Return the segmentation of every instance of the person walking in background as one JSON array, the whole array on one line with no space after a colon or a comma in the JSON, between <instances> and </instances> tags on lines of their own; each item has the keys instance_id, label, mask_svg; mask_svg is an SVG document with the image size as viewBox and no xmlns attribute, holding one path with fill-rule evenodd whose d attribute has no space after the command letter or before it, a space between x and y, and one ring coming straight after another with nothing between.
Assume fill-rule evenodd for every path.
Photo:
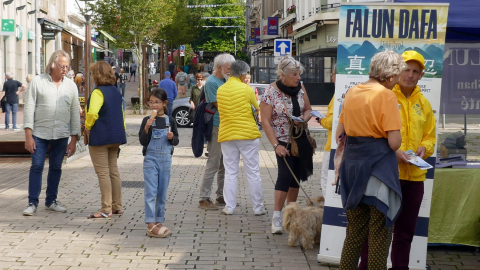
<instances>
[{"instance_id":1,"label":"person walking in background","mask_svg":"<svg viewBox=\"0 0 480 270\"><path fill-rule=\"evenodd\" d=\"M221 206L225 205L225 201L223 197L225 170L224 166L221 146L218 140L218 136L220 121L218 110L216 111L213 118L213 127L211 139L207 144L208 157L200 189L200 199L198 207L207 210L217 210L220 208L211 201L210 195L215 174L217 174L217 180L216 203ZM214 71L212 76L208 77L204 89L207 103L213 103L216 108L218 108L217 99L217 91L219 87L223 85L230 76L230 65L236 60L232 55L224 53L215 57L214 64Z\"/></svg>"},{"instance_id":2,"label":"person walking in background","mask_svg":"<svg viewBox=\"0 0 480 270\"><path fill-rule=\"evenodd\" d=\"M90 70L94 82L97 87L90 95L86 109L85 127L88 140L90 156L98 178L101 195L101 209L96 213L92 214L87 218L109 218L114 214L123 214L122 205L121 184L121 180L117 165L117 157L119 150L119 145L127 143L125 133L126 127L124 119L122 97L117 88L113 85L116 80L113 70L107 62L103 61L99 61L90 65Z\"/></svg>"},{"instance_id":3,"label":"person walking in background","mask_svg":"<svg viewBox=\"0 0 480 270\"><path fill-rule=\"evenodd\" d=\"M175 64L174 66L173 61L170 61L168 67L169 70L167 71L169 71L171 76L175 75L174 74L175 68Z\"/></svg>"},{"instance_id":4,"label":"person walking in background","mask_svg":"<svg viewBox=\"0 0 480 270\"><path fill-rule=\"evenodd\" d=\"M291 155L291 145L293 138L296 134L290 134L290 130L294 130L292 125L299 125L290 121L290 116L295 116L300 118L307 122L310 120L311 107L308 96L304 87L300 80L304 69L300 62L290 57L285 57L278 65L276 73L281 79L271 84L265 89L261 99L260 110L263 119L262 125L269 142L273 145L277 160L278 176L275 186L274 199L274 210L271 228L273 234L281 234L283 230L281 212L286 200L287 205L291 202L296 202L299 190L299 185L287 166L288 164L299 181L306 181L309 176L313 174L313 152L305 130L295 141L298 147L298 156Z\"/></svg>"},{"instance_id":5,"label":"person walking in background","mask_svg":"<svg viewBox=\"0 0 480 270\"><path fill-rule=\"evenodd\" d=\"M42 182L42 175L47 151L49 147L49 163L45 204L47 210L61 212L68 211L57 200L58 188L62 171L62 164L65 153L70 157L75 153L77 139L80 132L80 121L78 93L76 85L72 80L64 79L70 62L69 54L62 50L57 50L52 55L45 69L46 73L36 76L31 82L26 97L24 113L25 147L31 154L32 163L29 176L28 207L24 210L23 215L31 216L37 211ZM70 135L71 141L67 143ZM59 91L63 95L58 95Z\"/></svg>"},{"instance_id":6,"label":"person walking in background","mask_svg":"<svg viewBox=\"0 0 480 270\"><path fill-rule=\"evenodd\" d=\"M131 74L129 81L130 82L133 76L133 78L135 83L136 75L136 71L138 66L135 62L135 60L132 60L131 70L130 71L130 76Z\"/></svg>"},{"instance_id":7,"label":"person walking in background","mask_svg":"<svg viewBox=\"0 0 480 270\"><path fill-rule=\"evenodd\" d=\"M175 83L171 78L171 73L167 70L164 75L164 79L160 82L159 87L164 90L167 93L168 101L167 105L168 113L171 117L173 114L172 109L173 111L173 100L175 100L178 94L177 89L177 87Z\"/></svg>"},{"instance_id":8,"label":"person walking in background","mask_svg":"<svg viewBox=\"0 0 480 270\"><path fill-rule=\"evenodd\" d=\"M17 113L18 109L19 99L18 95L27 88L27 87L17 80L13 80L13 74L10 72L6 72L6 80L3 86L2 92L0 94L0 101L5 95L6 99L5 108L6 108L5 113L5 129L8 130L9 128L9 124L10 112L12 112L12 127L14 131L21 130L17 126Z\"/></svg>"},{"instance_id":9,"label":"person walking in background","mask_svg":"<svg viewBox=\"0 0 480 270\"><path fill-rule=\"evenodd\" d=\"M327 184L328 178L328 173L330 160L331 142L332 134L333 120L333 116L334 98L333 96L328 106L327 113L326 117L321 119L317 117L317 120L323 128L328 129L328 135L324 150L322 162L321 181L322 195L325 199L326 197ZM334 65L332 69L331 80L335 85L336 77L336 65Z\"/></svg>"},{"instance_id":10,"label":"person walking in background","mask_svg":"<svg viewBox=\"0 0 480 270\"><path fill-rule=\"evenodd\" d=\"M338 145L341 136L347 136L342 162L339 169L340 188L342 204L347 214L347 222L346 235L341 256L340 269L358 269L358 265L361 251L367 238L369 242L368 257L368 269L387 269L387 259L391 239L393 223L398 216L402 201L402 197L399 179L397 158L395 152L400 147L402 140L400 131L402 125L396 96L392 91L406 65L402 56L392 51L383 51L374 55L371 60L369 75L370 79L349 89L344 101L337 128L336 139Z\"/></svg>"},{"instance_id":11,"label":"person walking in background","mask_svg":"<svg viewBox=\"0 0 480 270\"><path fill-rule=\"evenodd\" d=\"M120 91L119 86L120 80L120 76L118 72L116 71L116 67L114 66L112 66L112 69L114 73L115 79L114 87L117 88L118 91Z\"/></svg>"},{"instance_id":12,"label":"person walking in background","mask_svg":"<svg viewBox=\"0 0 480 270\"><path fill-rule=\"evenodd\" d=\"M196 85L191 87L190 92L190 97L189 104L190 102L189 118L193 121L195 114L195 109L201 101L200 96L203 90L204 81L203 80L203 76L201 73L197 73L195 76L196 81Z\"/></svg>"},{"instance_id":13,"label":"person walking in background","mask_svg":"<svg viewBox=\"0 0 480 270\"><path fill-rule=\"evenodd\" d=\"M171 231L162 224L165 220L165 207L167 196L167 192L170 179L170 175L173 150L173 146L178 145L179 141L177 128L175 120L168 114L167 104L168 102L167 93L162 89L155 89L150 94L148 103L152 111L156 111L156 115L148 116L143 119L139 132L139 140L143 148L142 152L145 157L143 168L144 176L145 216L145 222L147 225L147 235L153 237L158 237L163 238L171 235Z\"/></svg>"},{"instance_id":14,"label":"person walking in background","mask_svg":"<svg viewBox=\"0 0 480 270\"><path fill-rule=\"evenodd\" d=\"M153 60L151 60L149 64L149 78L156 73L155 66L155 64Z\"/></svg>"},{"instance_id":15,"label":"person walking in background","mask_svg":"<svg viewBox=\"0 0 480 270\"><path fill-rule=\"evenodd\" d=\"M400 147L396 152L399 169L399 174L402 196L402 200L401 211L393 226L393 237L391 253L392 267L393 270L408 270L411 246L415 231L419 212L423 198L424 192L424 183L427 171L419 169L418 167L408 162L410 158L404 153L408 150L413 150L421 159L426 159L433 154L436 141L436 122L432 108L429 101L424 97L417 83L423 77L425 68L423 56L417 52L413 51L405 51L402 55L407 65L407 69L400 74L400 78L397 85L392 89L397 98L402 122L401 137L402 135L402 143ZM362 252L361 261L359 269L368 269L368 240L366 242Z\"/></svg>"},{"instance_id":16,"label":"person walking in background","mask_svg":"<svg viewBox=\"0 0 480 270\"><path fill-rule=\"evenodd\" d=\"M119 90L121 93L122 97L126 96L125 95L125 90L127 78L127 76L124 72L124 70L122 67L120 70L119 79L118 77L119 83L118 81L119 86Z\"/></svg>"},{"instance_id":17,"label":"person walking in background","mask_svg":"<svg viewBox=\"0 0 480 270\"><path fill-rule=\"evenodd\" d=\"M77 85L78 91L79 92L83 92L84 90L83 81L84 83L84 75L80 72L78 72L75 77L74 80L75 84Z\"/></svg>"},{"instance_id":18,"label":"person walking in background","mask_svg":"<svg viewBox=\"0 0 480 270\"><path fill-rule=\"evenodd\" d=\"M175 83L176 83L179 96L180 97L185 97L186 95L186 90L188 86L188 80L187 82L188 77L187 74L179 69L176 75L175 79Z\"/></svg>"},{"instance_id":19,"label":"person walking in background","mask_svg":"<svg viewBox=\"0 0 480 270\"><path fill-rule=\"evenodd\" d=\"M193 74L193 71L189 71L191 72L188 75L188 87L189 89L196 85L197 85L195 74Z\"/></svg>"},{"instance_id":20,"label":"person walking in background","mask_svg":"<svg viewBox=\"0 0 480 270\"><path fill-rule=\"evenodd\" d=\"M71 70L67 72L66 77L70 79L74 80L75 74L73 70Z\"/></svg>"},{"instance_id":21,"label":"person walking in background","mask_svg":"<svg viewBox=\"0 0 480 270\"><path fill-rule=\"evenodd\" d=\"M259 139L261 136L254 118L252 114L252 105L255 109L255 114L258 113L259 107L255 96L250 86L243 83L249 69L249 66L243 61L236 61L231 64L230 69L230 77L227 82L218 88L217 95L218 110L220 118L220 124L218 134L218 141L221 145L225 170L224 192L225 208L221 211L226 215L232 215L236 206L237 184L237 180L239 169L240 157L242 157L247 177L250 197L253 205L253 211L255 216L265 215L266 211L263 204L263 198L259 166Z\"/></svg>"}]
</instances>

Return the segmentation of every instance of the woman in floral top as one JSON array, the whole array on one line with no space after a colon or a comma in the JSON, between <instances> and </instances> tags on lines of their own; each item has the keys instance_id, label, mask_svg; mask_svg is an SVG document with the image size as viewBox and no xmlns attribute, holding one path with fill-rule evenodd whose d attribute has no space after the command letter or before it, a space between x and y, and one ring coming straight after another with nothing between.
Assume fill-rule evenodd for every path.
<instances>
[{"instance_id":1,"label":"woman in floral top","mask_svg":"<svg viewBox=\"0 0 480 270\"><path fill-rule=\"evenodd\" d=\"M291 57L285 57L279 64L276 72L280 79L267 87L263 93L261 100L260 110L262 119L262 126L268 139L275 149L277 160L278 175L275 187L274 200L274 212L272 222L272 233L277 234L282 234L282 218L281 211L286 199L287 203L296 201L299 190L299 186L286 165L285 159L299 181L305 181L313 172L312 149L305 146L304 141L294 140L298 143L299 157L295 157L290 154L289 123L289 117L293 115L302 119L307 123L310 119L311 106L308 97L304 88L300 81L300 76L304 69L300 63ZM305 131L300 139L307 139Z\"/></svg>"}]
</instances>

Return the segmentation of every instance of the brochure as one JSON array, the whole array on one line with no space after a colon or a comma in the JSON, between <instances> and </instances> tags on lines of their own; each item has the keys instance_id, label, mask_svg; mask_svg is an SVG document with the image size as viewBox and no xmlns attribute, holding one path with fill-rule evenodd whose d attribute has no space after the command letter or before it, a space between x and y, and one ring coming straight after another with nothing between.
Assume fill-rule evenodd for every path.
<instances>
[{"instance_id":1,"label":"brochure","mask_svg":"<svg viewBox=\"0 0 480 270\"><path fill-rule=\"evenodd\" d=\"M289 117L294 121L300 122L304 122L304 120L303 119L292 115L292 116Z\"/></svg>"},{"instance_id":2,"label":"brochure","mask_svg":"<svg viewBox=\"0 0 480 270\"><path fill-rule=\"evenodd\" d=\"M325 118L326 116L315 110L312 110L311 112L311 116L312 116L320 118Z\"/></svg>"},{"instance_id":3,"label":"brochure","mask_svg":"<svg viewBox=\"0 0 480 270\"><path fill-rule=\"evenodd\" d=\"M418 156L411 150L409 150L405 152L410 159L408 161L412 164L423 170L425 170L433 168L431 165Z\"/></svg>"}]
</instances>

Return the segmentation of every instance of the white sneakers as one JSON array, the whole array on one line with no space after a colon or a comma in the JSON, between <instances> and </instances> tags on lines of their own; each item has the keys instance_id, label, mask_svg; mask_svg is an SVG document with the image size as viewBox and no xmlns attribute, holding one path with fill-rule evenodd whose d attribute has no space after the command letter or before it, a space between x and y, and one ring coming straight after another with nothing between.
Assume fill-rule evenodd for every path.
<instances>
[{"instance_id":1,"label":"white sneakers","mask_svg":"<svg viewBox=\"0 0 480 270\"><path fill-rule=\"evenodd\" d=\"M48 211L63 212L63 213L67 212L67 210L66 208L59 205L59 202L55 201L49 206L45 206L45 209ZM23 211L23 215L26 216L33 216L33 215L37 210L37 206L36 206L32 203L30 203L27 208Z\"/></svg>"},{"instance_id":2,"label":"white sneakers","mask_svg":"<svg viewBox=\"0 0 480 270\"><path fill-rule=\"evenodd\" d=\"M222 211L223 214L228 215L233 215L233 210L227 210L227 208L224 208Z\"/></svg>"},{"instance_id":3,"label":"white sneakers","mask_svg":"<svg viewBox=\"0 0 480 270\"><path fill-rule=\"evenodd\" d=\"M258 211L254 211L254 215L257 216L265 215L267 212L265 208L262 208Z\"/></svg>"},{"instance_id":4,"label":"white sneakers","mask_svg":"<svg viewBox=\"0 0 480 270\"><path fill-rule=\"evenodd\" d=\"M272 234L282 234L283 229L282 224L282 218L280 217L274 217L272 220L272 226L271 224Z\"/></svg>"},{"instance_id":5,"label":"white sneakers","mask_svg":"<svg viewBox=\"0 0 480 270\"><path fill-rule=\"evenodd\" d=\"M59 205L59 202L55 201L51 204L51 205L47 207L46 205L45 209L49 211L63 212L63 213L67 212L67 209L66 208Z\"/></svg>"},{"instance_id":6,"label":"white sneakers","mask_svg":"<svg viewBox=\"0 0 480 270\"><path fill-rule=\"evenodd\" d=\"M27 208L23 211L23 215L26 216L31 216L36 212L37 208L33 203L30 203Z\"/></svg>"}]
</instances>

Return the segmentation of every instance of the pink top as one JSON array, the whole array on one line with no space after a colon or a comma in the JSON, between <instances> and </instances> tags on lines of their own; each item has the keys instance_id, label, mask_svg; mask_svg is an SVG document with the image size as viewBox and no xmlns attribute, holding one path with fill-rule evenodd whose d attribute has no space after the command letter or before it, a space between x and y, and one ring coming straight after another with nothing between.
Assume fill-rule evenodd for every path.
<instances>
[{"instance_id":1,"label":"pink top","mask_svg":"<svg viewBox=\"0 0 480 270\"><path fill-rule=\"evenodd\" d=\"M293 106L290 98L287 98L285 94L280 91L269 85L264 91L261 97L261 101L272 106L272 125L274 133L277 139L282 142L289 143L289 128L288 117L286 113L284 104L282 99L284 99L287 106L288 111L288 115L292 115L293 110ZM304 96L304 92L301 88L297 95L297 99L299 103L301 114L303 115L305 105Z\"/></svg>"}]
</instances>

